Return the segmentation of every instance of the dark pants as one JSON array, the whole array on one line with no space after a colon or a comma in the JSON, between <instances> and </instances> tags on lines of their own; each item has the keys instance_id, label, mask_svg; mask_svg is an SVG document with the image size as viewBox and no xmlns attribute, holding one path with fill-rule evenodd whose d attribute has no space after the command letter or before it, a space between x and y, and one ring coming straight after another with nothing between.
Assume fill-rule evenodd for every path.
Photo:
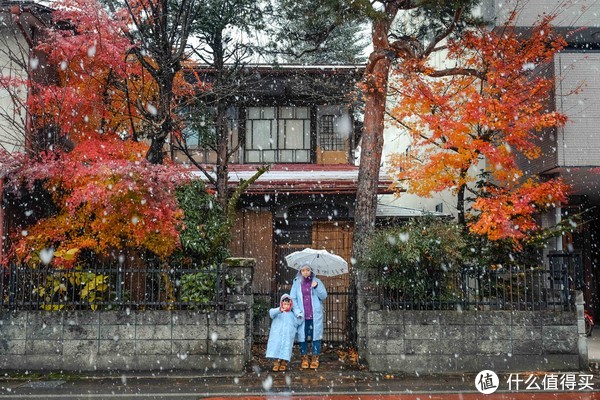
<instances>
[{"instance_id":1,"label":"dark pants","mask_svg":"<svg viewBox=\"0 0 600 400\"><path fill-rule=\"evenodd\" d=\"M300 351L301 355L306 355L308 352L308 340L310 336L311 341L311 345L312 355L320 355L321 349L321 340L313 340L313 320L305 320L304 324L305 342L299 342Z\"/></svg>"}]
</instances>

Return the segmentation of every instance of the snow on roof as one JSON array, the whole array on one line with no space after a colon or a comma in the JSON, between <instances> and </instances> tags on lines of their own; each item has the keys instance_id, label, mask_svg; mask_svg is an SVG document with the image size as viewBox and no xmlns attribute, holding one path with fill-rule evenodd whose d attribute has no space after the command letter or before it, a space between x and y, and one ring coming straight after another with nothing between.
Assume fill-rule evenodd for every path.
<instances>
[{"instance_id":1,"label":"snow on roof","mask_svg":"<svg viewBox=\"0 0 600 400\"><path fill-rule=\"evenodd\" d=\"M358 166L344 164L326 165L308 164L275 164L247 189L246 193L257 194L277 192L305 194L310 193L356 193L358 185ZM245 165L229 165L229 184L236 187L241 180L249 180L256 172L257 165L243 164ZM390 193L389 187L392 182L385 178L386 174L381 174L378 190L378 193ZM203 178L205 177L201 172L197 171L193 173ZM215 176L213 171L211 176Z\"/></svg>"}]
</instances>

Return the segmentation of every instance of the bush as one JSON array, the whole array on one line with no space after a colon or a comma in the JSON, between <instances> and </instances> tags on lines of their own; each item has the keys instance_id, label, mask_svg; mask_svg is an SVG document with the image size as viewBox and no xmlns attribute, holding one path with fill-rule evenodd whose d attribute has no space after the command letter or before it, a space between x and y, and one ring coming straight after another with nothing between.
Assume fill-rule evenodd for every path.
<instances>
[{"instance_id":1,"label":"bush","mask_svg":"<svg viewBox=\"0 0 600 400\"><path fill-rule=\"evenodd\" d=\"M461 227L450 221L437 219L430 215L412 219L402 226L380 230L371 239L368 244L366 253L361 260L360 266L374 271L376 278L373 284L380 287L397 291L407 300L418 301L433 299L439 299L447 294L445 289L452 285L448 276L448 272L455 271L461 266L463 252L466 244Z\"/></svg>"},{"instance_id":2,"label":"bush","mask_svg":"<svg viewBox=\"0 0 600 400\"><path fill-rule=\"evenodd\" d=\"M183 229L180 231L181 249L174 254L173 259L175 264L185 264L195 267L205 267L211 265L219 265L230 255L227 246L228 240L223 240L222 235L230 235L229 231L224 233L222 227L226 222L225 213L218 205L214 196L208 192L203 182L198 179L178 188L176 196L180 207L184 213Z\"/></svg>"},{"instance_id":3,"label":"bush","mask_svg":"<svg viewBox=\"0 0 600 400\"><path fill-rule=\"evenodd\" d=\"M205 305L214 302L216 299L217 287L217 271L208 269L205 271L183 274L181 280L181 301L185 302L194 303L200 305Z\"/></svg>"}]
</instances>

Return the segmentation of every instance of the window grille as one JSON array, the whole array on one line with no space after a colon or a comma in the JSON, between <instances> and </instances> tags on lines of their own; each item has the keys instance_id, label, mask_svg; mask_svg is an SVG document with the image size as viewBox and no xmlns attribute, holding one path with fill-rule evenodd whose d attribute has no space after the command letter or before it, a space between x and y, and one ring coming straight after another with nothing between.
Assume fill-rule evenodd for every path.
<instances>
[{"instance_id":1,"label":"window grille","mask_svg":"<svg viewBox=\"0 0 600 400\"><path fill-rule=\"evenodd\" d=\"M310 162L310 115L308 107L249 107L246 124L245 163L252 163L276 162L281 163L305 163Z\"/></svg>"},{"instance_id":2,"label":"window grille","mask_svg":"<svg viewBox=\"0 0 600 400\"><path fill-rule=\"evenodd\" d=\"M335 125L335 115L322 115L320 119L320 126L319 145L322 150L331 151L337 151L345 149L345 142L344 138L336 134Z\"/></svg>"}]
</instances>

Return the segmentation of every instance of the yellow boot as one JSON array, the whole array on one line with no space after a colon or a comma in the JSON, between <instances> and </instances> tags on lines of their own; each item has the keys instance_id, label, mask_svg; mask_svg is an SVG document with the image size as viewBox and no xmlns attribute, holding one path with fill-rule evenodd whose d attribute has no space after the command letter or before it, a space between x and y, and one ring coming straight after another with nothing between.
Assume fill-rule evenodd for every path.
<instances>
[{"instance_id":1,"label":"yellow boot","mask_svg":"<svg viewBox=\"0 0 600 400\"><path fill-rule=\"evenodd\" d=\"M280 372L285 371L286 371L287 367L287 361L285 360L280 360L280 364L279 369Z\"/></svg>"},{"instance_id":2,"label":"yellow boot","mask_svg":"<svg viewBox=\"0 0 600 400\"><path fill-rule=\"evenodd\" d=\"M272 371L276 372L280 370L280 361L278 358L276 361L275 359L273 366Z\"/></svg>"},{"instance_id":3,"label":"yellow boot","mask_svg":"<svg viewBox=\"0 0 600 400\"><path fill-rule=\"evenodd\" d=\"M319 356L317 355L313 355L311 360L310 367L312 369L317 369L319 366Z\"/></svg>"},{"instance_id":4,"label":"yellow boot","mask_svg":"<svg viewBox=\"0 0 600 400\"><path fill-rule=\"evenodd\" d=\"M309 357L308 355L304 355L302 356L301 367L303 369L308 369L309 367Z\"/></svg>"}]
</instances>

